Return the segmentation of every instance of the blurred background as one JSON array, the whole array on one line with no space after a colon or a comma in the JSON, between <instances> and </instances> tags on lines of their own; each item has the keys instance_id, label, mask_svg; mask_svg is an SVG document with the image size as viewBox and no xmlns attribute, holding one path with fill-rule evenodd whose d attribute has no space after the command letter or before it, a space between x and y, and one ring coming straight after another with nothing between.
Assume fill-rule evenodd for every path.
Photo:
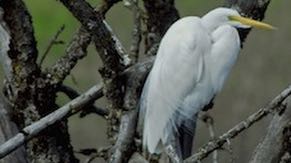
<instances>
[{"instance_id":1,"label":"blurred background","mask_svg":"<svg viewBox=\"0 0 291 163\"><path fill-rule=\"evenodd\" d=\"M222 92L216 97L214 109L210 111L215 121L215 128L217 136L223 133L236 124L266 104L291 82L291 70L290 66L291 60L291 9L290 11L291 1L285 0L273 0L270 5L266 13L265 21L272 24L279 29L275 31L265 31L253 30L249 36L245 44L238 61L226 83ZM51 39L59 28L64 24L66 28L59 38L67 44L54 46L42 67L48 67L54 63L59 57L65 54L65 48L80 25L77 21L60 2L52 0L24 0L33 18L33 23L35 30L35 34L38 42L39 56L43 54ZM106 121L96 115L90 115L82 119L76 115L68 119L69 123L72 142L75 150L83 148L96 148L108 145L109 143L106 138ZM67 77L66 84L76 88L79 92L83 92L101 80L97 70L102 65L93 47L91 46L87 57L78 63L71 76ZM270 117L268 117L251 128L241 134L231 142L234 153L235 162L242 163L247 162L250 158L255 146L259 143L266 131ZM106 17L109 23L126 48L128 48L130 44L132 25L132 15L130 11L124 7L122 3L119 3L110 10ZM195 15L202 16L210 10L223 4L223 0L177 0L176 4L181 16ZM196 141L196 148L207 142L210 138L205 124L199 123L197 130ZM228 162L232 158L226 151L220 151L219 156L220 162ZM63 95L59 94L58 99L58 104L62 105L70 100ZM97 105L104 107L106 103L105 98L97 101ZM101 0L89 0L94 7L99 4ZM82 155L77 155L79 158L84 159ZM99 159L94 162L104 162ZM203 162L209 162L208 159Z\"/></svg>"}]
</instances>

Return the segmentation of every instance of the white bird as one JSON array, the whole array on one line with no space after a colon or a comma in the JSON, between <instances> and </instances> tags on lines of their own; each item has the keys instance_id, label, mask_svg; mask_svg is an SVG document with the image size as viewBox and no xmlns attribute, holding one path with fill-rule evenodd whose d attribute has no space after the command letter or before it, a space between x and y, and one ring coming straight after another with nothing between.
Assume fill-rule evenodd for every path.
<instances>
[{"instance_id":1,"label":"white bird","mask_svg":"<svg viewBox=\"0 0 291 163\"><path fill-rule=\"evenodd\" d=\"M142 94L140 104L140 118L143 122L144 126L143 131L143 148L151 153L159 153L172 146L180 159L188 157L191 153L192 143L194 134L197 114L203 107L209 104L222 88L226 78L237 59L240 49L241 44L238 32L235 28L247 28L256 27L264 29L274 29L271 25L240 16L236 10L227 8L218 8L211 11L201 18L192 16L183 18L175 22L168 30L161 41L153 67L145 83Z\"/></svg>"}]
</instances>

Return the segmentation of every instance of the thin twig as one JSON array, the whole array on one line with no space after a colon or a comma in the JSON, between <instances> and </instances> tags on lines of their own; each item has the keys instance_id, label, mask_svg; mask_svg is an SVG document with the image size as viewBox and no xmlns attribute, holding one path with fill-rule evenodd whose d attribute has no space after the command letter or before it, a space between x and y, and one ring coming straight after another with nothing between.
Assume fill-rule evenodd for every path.
<instances>
[{"instance_id":1,"label":"thin twig","mask_svg":"<svg viewBox=\"0 0 291 163\"><path fill-rule=\"evenodd\" d=\"M92 102L92 100L96 100L99 96L103 88L103 84L99 84L99 85L94 86L86 92L80 96L76 98L57 110L51 113L37 121L26 127L15 136L10 139L0 146L0 159L4 157L16 149L29 140L34 137L39 133L50 126L61 120L65 117L76 113L82 108L87 105L87 104Z\"/></svg>"},{"instance_id":2,"label":"thin twig","mask_svg":"<svg viewBox=\"0 0 291 163\"><path fill-rule=\"evenodd\" d=\"M198 152L193 155L185 160L185 163L191 163L196 162L203 159L209 155L211 153L217 149L221 148L227 141L228 140L233 138L240 134L243 131L247 129L257 122L271 113L275 112L275 111L279 112L283 109L280 107L282 103L287 97L291 95L291 85L290 85L284 90L269 103L266 107L262 108L253 114L249 116L246 120L241 122L225 133L218 138L219 139L209 141L209 142L198 150Z\"/></svg>"},{"instance_id":3,"label":"thin twig","mask_svg":"<svg viewBox=\"0 0 291 163\"><path fill-rule=\"evenodd\" d=\"M141 21L143 13L141 9L139 8L138 4L138 0L126 0L125 2L124 0L124 5L131 10L132 10L133 15L134 19L134 23L132 33L132 42L130 48L130 57L132 61L132 63L136 63L137 62L139 57L140 45L142 38L142 32L141 25L142 27Z\"/></svg>"},{"instance_id":4,"label":"thin twig","mask_svg":"<svg viewBox=\"0 0 291 163\"><path fill-rule=\"evenodd\" d=\"M64 43L61 41L62 42L57 41L58 38L60 34L64 31L65 27L65 25L63 24L56 33L49 43L45 51L40 60L39 65L40 67L47 56L49 52L53 46L53 45L61 43Z\"/></svg>"}]
</instances>

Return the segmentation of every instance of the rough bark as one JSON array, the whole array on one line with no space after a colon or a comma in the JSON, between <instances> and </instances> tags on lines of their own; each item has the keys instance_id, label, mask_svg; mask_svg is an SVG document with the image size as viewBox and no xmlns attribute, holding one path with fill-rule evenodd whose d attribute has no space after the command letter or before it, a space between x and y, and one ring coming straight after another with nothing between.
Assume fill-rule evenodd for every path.
<instances>
[{"instance_id":1,"label":"rough bark","mask_svg":"<svg viewBox=\"0 0 291 163\"><path fill-rule=\"evenodd\" d=\"M36 41L35 41L31 18L24 3L20 0L13 0L9 1L2 1L1 6L4 12L3 19L11 36L7 58L9 61L7 66L11 72L6 71L6 81L4 93L7 98L12 105L12 119L20 129L39 119L43 116L56 109L55 99L56 93L55 85L50 85L47 78L48 76L42 73L36 62L37 56ZM40 136L34 139L26 145L26 149L28 156L28 160L32 162L77 162L73 154L72 147L70 144L69 134L68 134L66 122L60 122L60 123L43 132Z\"/></svg>"},{"instance_id":2,"label":"rough bark","mask_svg":"<svg viewBox=\"0 0 291 163\"><path fill-rule=\"evenodd\" d=\"M146 11L148 17L146 21L147 31L145 46L146 46L146 51L150 49L154 44L158 43L167 30L175 21L179 19L179 15L178 11L175 7L175 1L173 0L143 0Z\"/></svg>"},{"instance_id":3,"label":"rough bark","mask_svg":"<svg viewBox=\"0 0 291 163\"><path fill-rule=\"evenodd\" d=\"M290 116L291 118L291 106L289 103L291 100L288 100L286 108L286 110L282 115L276 114L273 118L269 125L267 133L261 143L260 142L254 151L252 158L249 163L275 163L280 162L281 158L285 155L285 151L291 150L290 149L290 147L284 146L288 144L289 135L286 136L288 139L284 139L284 133L288 134L288 127L287 127L291 121Z\"/></svg>"},{"instance_id":4,"label":"rough bark","mask_svg":"<svg viewBox=\"0 0 291 163\"><path fill-rule=\"evenodd\" d=\"M9 116L9 112L11 108L9 106L4 100L1 95L0 100L0 144L2 144L18 133L19 131L15 123L10 120ZM4 159L0 159L0 163L26 163L28 162L26 154L25 149L24 147L20 147Z\"/></svg>"}]
</instances>

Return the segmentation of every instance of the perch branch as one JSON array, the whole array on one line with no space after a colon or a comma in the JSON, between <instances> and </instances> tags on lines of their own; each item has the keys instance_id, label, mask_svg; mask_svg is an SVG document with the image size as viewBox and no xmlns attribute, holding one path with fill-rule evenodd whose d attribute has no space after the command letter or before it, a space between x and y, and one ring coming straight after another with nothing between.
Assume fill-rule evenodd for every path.
<instances>
[{"instance_id":1,"label":"perch branch","mask_svg":"<svg viewBox=\"0 0 291 163\"><path fill-rule=\"evenodd\" d=\"M211 140L215 140L216 136L215 138L214 124L214 120L213 117L208 114L209 113L204 112L200 112L198 116L198 118L202 120L207 126ZM218 151L216 150L214 151L213 152L213 163L218 163Z\"/></svg>"},{"instance_id":2,"label":"perch branch","mask_svg":"<svg viewBox=\"0 0 291 163\"><path fill-rule=\"evenodd\" d=\"M4 157L13 151L32 138L45 129L59 121L70 114L73 114L79 111L85 106L89 104L93 101L100 97L100 93L102 90L103 86L104 85L101 84L94 86L86 92L68 103L62 107L37 121L26 127L13 137L0 146L0 159Z\"/></svg>"},{"instance_id":3,"label":"perch branch","mask_svg":"<svg viewBox=\"0 0 291 163\"><path fill-rule=\"evenodd\" d=\"M271 113L277 112L281 112L282 111L282 107L281 105L284 100L291 95L291 84L270 102L267 106L262 108L253 114L251 115L245 120L241 122L215 140L210 141L204 146L199 149L198 152L193 155L184 161L187 163L199 161L206 157L211 153L217 149L221 148L227 141L227 140L231 139L235 137L243 131L247 129L257 122Z\"/></svg>"}]
</instances>

